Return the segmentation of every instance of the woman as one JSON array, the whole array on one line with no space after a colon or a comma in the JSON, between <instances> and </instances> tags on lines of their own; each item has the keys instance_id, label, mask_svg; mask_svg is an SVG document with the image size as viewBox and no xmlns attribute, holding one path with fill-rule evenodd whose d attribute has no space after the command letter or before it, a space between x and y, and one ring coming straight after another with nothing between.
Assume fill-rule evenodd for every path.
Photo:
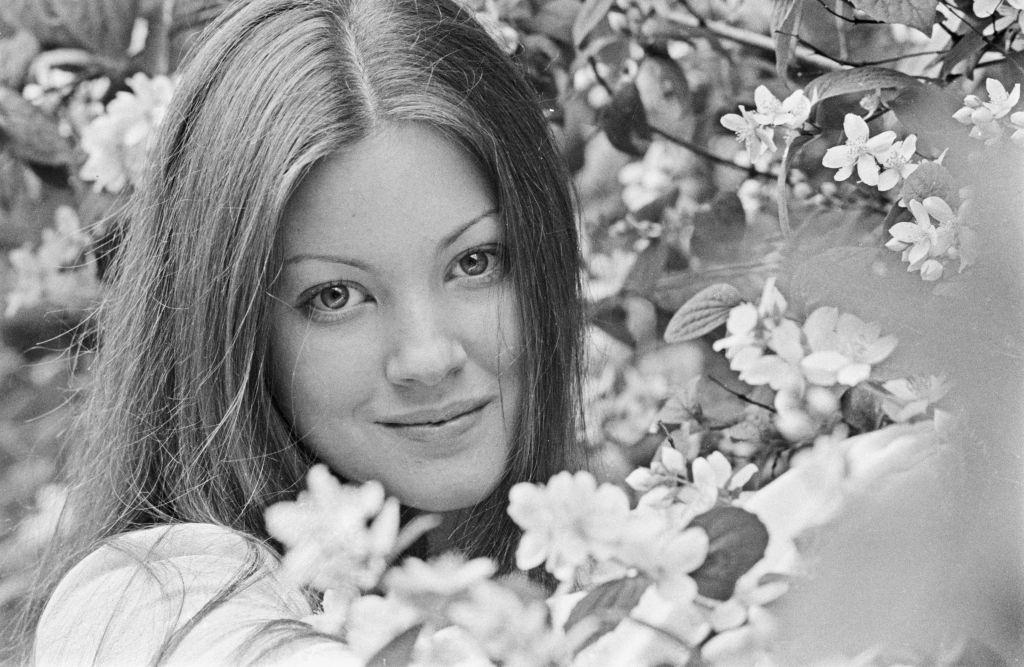
<instances>
[{"instance_id":1,"label":"woman","mask_svg":"<svg viewBox=\"0 0 1024 667\"><path fill-rule=\"evenodd\" d=\"M89 554L59 585L38 625L36 661L241 661L262 629L275 628L274 647L309 635L292 621L309 612L309 602L274 581L262 513L269 504L296 494L305 471L318 459L349 480L379 479L412 510L449 512L440 541L473 556L487 554L509 570L517 533L504 511L508 488L520 480L543 480L574 462L581 315L574 219L565 177L529 88L469 13L448 0L253 0L234 4L210 27L183 71L177 97L166 115L149 173L133 204L101 318L101 356L76 458L75 535L55 547L70 565ZM330 652L322 640L302 643L303 650Z\"/></svg>"}]
</instances>

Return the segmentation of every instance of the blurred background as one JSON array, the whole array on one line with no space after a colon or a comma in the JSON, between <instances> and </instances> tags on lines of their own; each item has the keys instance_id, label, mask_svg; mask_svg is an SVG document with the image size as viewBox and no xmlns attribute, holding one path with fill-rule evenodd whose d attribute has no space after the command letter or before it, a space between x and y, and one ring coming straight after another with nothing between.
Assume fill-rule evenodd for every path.
<instances>
[{"instance_id":1,"label":"blurred background","mask_svg":"<svg viewBox=\"0 0 1024 667\"><path fill-rule=\"evenodd\" d=\"M1024 384L1024 251L1021 153L1007 113L1002 136L970 136L973 125L952 119L966 94L984 95L990 77L1009 89L1024 80L1024 9L1019 0L906 0L887 4L842 0L478 0L467 3L507 46L536 86L578 189L591 329L585 432L581 434L608 480L620 481L637 465L645 465L666 434L656 424L667 401L703 374L719 379L703 386L702 406L716 422L693 455L718 448L734 462L786 465L761 439L747 401L711 343L723 329L668 345L662 338L672 313L705 287L728 282L753 301L767 278L776 275L793 312L803 316L818 305L835 305L900 336L899 352L882 367L882 377L945 373L954 389L942 405L967 418L957 452L946 459L942 474L872 500L824 546L818 584L800 592L787 617L794 662L841 643L854 652L882 641L936 646L957 633L973 636L1011 662L1024 660L1024 472L1021 410ZM0 626L26 588L32 565L51 534L64 504L63 453L75 445L67 430L87 383L94 347L87 316L103 292L102 274L124 197L129 195L149 138L173 90L173 73L189 45L223 5L216 0L5 0L0 9L0 354ZM873 131L915 132L919 156L942 164L915 185L925 193L972 201L977 237L974 265L961 274L951 262L938 282L925 281L884 246L892 223L911 218L897 203L906 191L881 192L821 166L826 149L843 143L843 117L850 112L869 117ZM721 124L722 115L756 107L755 88L764 84L779 98L814 81L828 100L816 105L809 131L782 150L757 155ZM824 87L819 76L856 71Z\"/></svg>"}]
</instances>

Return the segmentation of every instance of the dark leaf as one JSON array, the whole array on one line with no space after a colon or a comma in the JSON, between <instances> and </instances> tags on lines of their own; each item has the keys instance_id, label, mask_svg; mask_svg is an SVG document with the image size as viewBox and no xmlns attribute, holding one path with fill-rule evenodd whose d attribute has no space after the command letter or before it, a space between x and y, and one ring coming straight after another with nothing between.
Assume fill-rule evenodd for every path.
<instances>
[{"instance_id":1,"label":"dark leaf","mask_svg":"<svg viewBox=\"0 0 1024 667\"><path fill-rule=\"evenodd\" d=\"M639 95L644 108L648 125L676 137L690 138L694 132L695 119L690 107L689 86L683 71L677 63L667 58L648 55L641 64L635 80Z\"/></svg>"},{"instance_id":2,"label":"dark leaf","mask_svg":"<svg viewBox=\"0 0 1024 667\"><path fill-rule=\"evenodd\" d=\"M700 594L716 600L726 600L731 597L737 580L762 558L768 543L768 531L756 515L737 507L721 506L712 509L694 518L691 525L703 528L708 534L710 545L707 557L703 565L691 574L697 584Z\"/></svg>"},{"instance_id":3,"label":"dark leaf","mask_svg":"<svg viewBox=\"0 0 1024 667\"><path fill-rule=\"evenodd\" d=\"M799 31L803 7L803 0L774 0L771 22L771 32L775 42L776 72L781 79L785 80L787 71L796 42L796 36Z\"/></svg>"},{"instance_id":4,"label":"dark leaf","mask_svg":"<svg viewBox=\"0 0 1024 667\"><path fill-rule=\"evenodd\" d=\"M896 88L900 89L919 83L913 77L898 71L881 67L870 66L842 70L821 75L810 82L805 88L806 95L815 103L837 96L860 92L867 92L882 88Z\"/></svg>"},{"instance_id":5,"label":"dark leaf","mask_svg":"<svg viewBox=\"0 0 1024 667\"><path fill-rule=\"evenodd\" d=\"M658 280L664 273L664 268L669 255L669 245L660 239L655 239L641 252L624 282L620 293L631 294L647 298L652 295Z\"/></svg>"},{"instance_id":6,"label":"dark leaf","mask_svg":"<svg viewBox=\"0 0 1024 667\"><path fill-rule=\"evenodd\" d=\"M939 79L945 79L953 74L959 64L963 63L963 73L966 78L972 78L974 70L986 49L986 41L981 27L968 29L966 33L956 38L954 45L939 57L941 64ZM970 21L971 17L968 13L961 18L965 21Z\"/></svg>"},{"instance_id":7,"label":"dark leaf","mask_svg":"<svg viewBox=\"0 0 1024 667\"><path fill-rule=\"evenodd\" d=\"M629 615L651 583L646 577L638 576L613 580L599 585L584 596L573 608L565 624L565 631L569 630L585 619L594 618L598 621L598 626L579 649L583 649L614 628Z\"/></svg>"},{"instance_id":8,"label":"dark leaf","mask_svg":"<svg viewBox=\"0 0 1024 667\"><path fill-rule=\"evenodd\" d=\"M72 2L64 0L4 0L0 5L0 17L6 22L28 30L46 47L73 47L111 56L122 56L128 47L139 3L125 0L95 0Z\"/></svg>"},{"instance_id":9,"label":"dark leaf","mask_svg":"<svg viewBox=\"0 0 1024 667\"><path fill-rule=\"evenodd\" d=\"M7 143L7 149L15 156L25 161L36 164L55 167L61 167L76 163L81 159L80 154L69 141L60 134L57 121L38 109L16 92L8 88L0 86L0 142Z\"/></svg>"},{"instance_id":10,"label":"dark leaf","mask_svg":"<svg viewBox=\"0 0 1024 667\"><path fill-rule=\"evenodd\" d=\"M589 34L603 21L609 10L614 4L614 0L587 0L579 10L572 27L572 37L574 46L578 48L586 39Z\"/></svg>"},{"instance_id":11,"label":"dark leaf","mask_svg":"<svg viewBox=\"0 0 1024 667\"><path fill-rule=\"evenodd\" d=\"M727 321L730 309L742 301L742 296L736 288L728 284L714 284L700 291L684 304L673 316L668 325L664 334L665 342L676 343L696 339L711 331Z\"/></svg>"},{"instance_id":12,"label":"dark leaf","mask_svg":"<svg viewBox=\"0 0 1024 667\"><path fill-rule=\"evenodd\" d=\"M367 667L396 667L411 664L416 641L422 628L422 624L417 624L398 635L366 661Z\"/></svg>"},{"instance_id":13,"label":"dark leaf","mask_svg":"<svg viewBox=\"0 0 1024 667\"><path fill-rule=\"evenodd\" d=\"M651 132L639 92L635 84L627 83L616 90L611 102L603 108L599 116L599 122L607 137L614 147L628 154L639 157L644 155L650 143Z\"/></svg>"},{"instance_id":14,"label":"dark leaf","mask_svg":"<svg viewBox=\"0 0 1024 667\"><path fill-rule=\"evenodd\" d=\"M542 33L553 39L566 44L573 40L573 31L577 15L580 10L580 6L577 0L551 0L540 8L536 15L524 22L528 29Z\"/></svg>"},{"instance_id":15,"label":"dark leaf","mask_svg":"<svg viewBox=\"0 0 1024 667\"><path fill-rule=\"evenodd\" d=\"M938 0L852 0L854 6L875 19L889 23L903 24L917 29L926 34L930 34L932 26L935 22L937 15Z\"/></svg>"}]
</instances>

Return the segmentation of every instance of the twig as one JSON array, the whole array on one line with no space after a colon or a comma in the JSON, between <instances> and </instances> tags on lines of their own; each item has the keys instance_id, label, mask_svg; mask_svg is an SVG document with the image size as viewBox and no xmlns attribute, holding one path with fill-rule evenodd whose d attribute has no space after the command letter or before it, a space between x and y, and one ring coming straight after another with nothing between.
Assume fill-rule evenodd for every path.
<instances>
[{"instance_id":1,"label":"twig","mask_svg":"<svg viewBox=\"0 0 1024 667\"><path fill-rule=\"evenodd\" d=\"M749 177L754 178L772 179L776 177L771 173L762 171L753 166L744 166L713 153L707 149L686 139L675 136L670 133L649 124L651 132L683 147L699 156L717 164L746 172Z\"/></svg>"},{"instance_id":2,"label":"twig","mask_svg":"<svg viewBox=\"0 0 1024 667\"><path fill-rule=\"evenodd\" d=\"M826 11L845 22L852 24L883 24L884 21L873 19L868 19L853 17L848 17L841 12L833 9L827 4L826 0L817 0L818 2ZM837 4L841 4L849 7L853 7L849 3L838 0Z\"/></svg>"},{"instance_id":3,"label":"twig","mask_svg":"<svg viewBox=\"0 0 1024 667\"><path fill-rule=\"evenodd\" d=\"M775 408L766 404L761 403L750 398L749 396L728 387L715 377L709 375L705 376L724 390L740 400L755 406L760 407L773 413L777 412Z\"/></svg>"},{"instance_id":4,"label":"twig","mask_svg":"<svg viewBox=\"0 0 1024 667\"><path fill-rule=\"evenodd\" d=\"M774 56L775 46L773 37L736 27L720 21L707 21L690 15L661 3L659 9L662 21L652 20L649 28L645 28L645 37L660 39L672 39L681 37L679 29L701 30L714 37L759 50ZM840 68L833 61L798 47L793 54L793 60L805 66L818 68L827 71L833 71Z\"/></svg>"}]
</instances>

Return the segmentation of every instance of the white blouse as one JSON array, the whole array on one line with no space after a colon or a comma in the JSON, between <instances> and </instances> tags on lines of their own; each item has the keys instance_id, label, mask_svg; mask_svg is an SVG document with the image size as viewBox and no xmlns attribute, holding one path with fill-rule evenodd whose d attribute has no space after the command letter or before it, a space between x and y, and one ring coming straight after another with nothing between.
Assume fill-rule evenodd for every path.
<instances>
[{"instance_id":1,"label":"white blouse","mask_svg":"<svg viewBox=\"0 0 1024 667\"><path fill-rule=\"evenodd\" d=\"M158 663L171 665L266 664L361 664L343 644L321 637L308 637L301 619L313 612L308 601L298 589L288 586L274 575L278 558L267 547L256 544L229 528L196 523L155 527L126 533L90 554L67 573L51 596L37 627L33 655L36 665L141 665ZM162 655L172 634L191 625L180 641ZM208 612L194 619L209 604Z\"/></svg>"}]
</instances>

